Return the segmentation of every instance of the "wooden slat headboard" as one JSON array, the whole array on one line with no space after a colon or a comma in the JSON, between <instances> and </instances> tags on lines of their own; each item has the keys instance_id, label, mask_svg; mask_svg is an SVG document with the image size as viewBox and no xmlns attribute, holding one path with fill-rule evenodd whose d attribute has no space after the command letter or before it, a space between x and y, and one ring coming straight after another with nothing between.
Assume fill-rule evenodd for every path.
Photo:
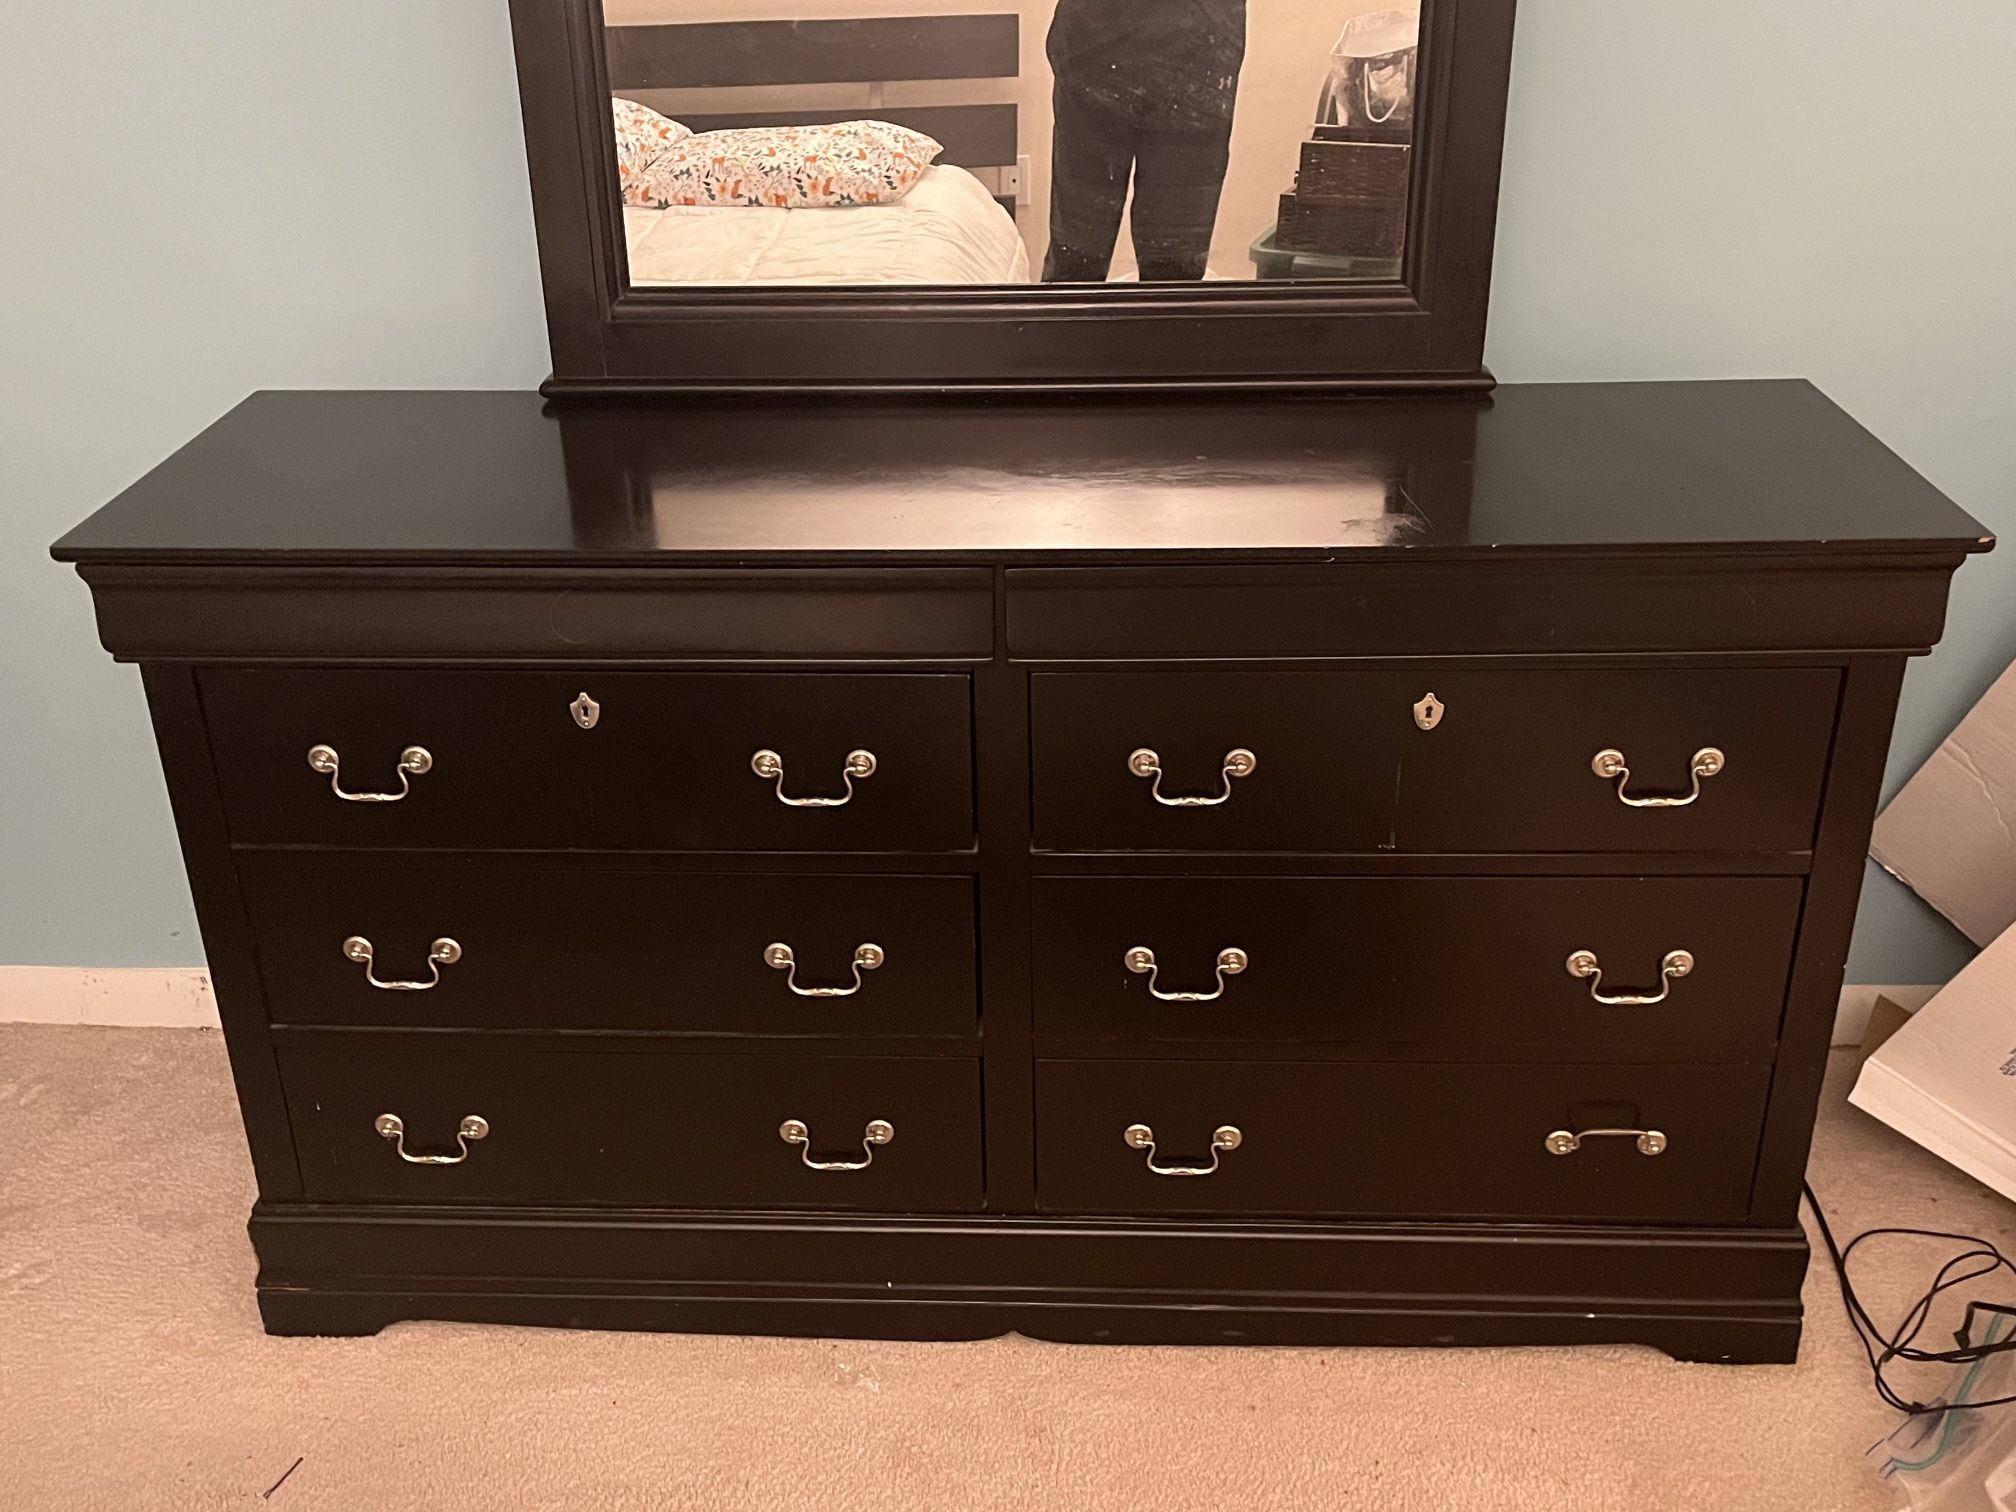
<instances>
[{"instance_id":1,"label":"wooden slat headboard","mask_svg":"<svg viewBox=\"0 0 2016 1512\"><path fill-rule=\"evenodd\" d=\"M663 23L607 28L606 47L610 85L615 92L631 96L685 89L1015 78L1020 70L1020 16L1016 14L926 15L838 20ZM697 132L772 125L811 125L858 119L865 114L925 133L943 145L940 161L969 169L1013 168L1019 160L1020 128L1018 105L1000 102L723 112L700 110L646 98ZM1014 195L999 196L1012 213Z\"/></svg>"},{"instance_id":2,"label":"wooden slat headboard","mask_svg":"<svg viewBox=\"0 0 2016 1512\"><path fill-rule=\"evenodd\" d=\"M770 21L661 24L610 28L606 33L610 84L616 91L704 87L878 82L1016 77L1020 70L1019 14L978 14L811 21Z\"/></svg>"}]
</instances>

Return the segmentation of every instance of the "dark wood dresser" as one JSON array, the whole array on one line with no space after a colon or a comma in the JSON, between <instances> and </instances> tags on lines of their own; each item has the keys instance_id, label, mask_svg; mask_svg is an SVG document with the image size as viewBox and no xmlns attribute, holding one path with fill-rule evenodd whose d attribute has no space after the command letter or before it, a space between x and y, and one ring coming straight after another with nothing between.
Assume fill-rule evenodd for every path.
<instances>
[{"instance_id":1,"label":"dark wood dresser","mask_svg":"<svg viewBox=\"0 0 2016 1512\"><path fill-rule=\"evenodd\" d=\"M364 1333L405 1318L798 1334L1327 1343L1646 1342L1691 1359L1791 1360L1800 1334L1801 1175L1903 666L1940 637L1949 579L1983 530L1809 386L1784 382L1506 387L1487 399L553 408L516 393L257 394L56 546L92 586L104 646L141 667L211 965L261 1196L251 1218L265 1325L276 1333Z\"/></svg>"}]
</instances>

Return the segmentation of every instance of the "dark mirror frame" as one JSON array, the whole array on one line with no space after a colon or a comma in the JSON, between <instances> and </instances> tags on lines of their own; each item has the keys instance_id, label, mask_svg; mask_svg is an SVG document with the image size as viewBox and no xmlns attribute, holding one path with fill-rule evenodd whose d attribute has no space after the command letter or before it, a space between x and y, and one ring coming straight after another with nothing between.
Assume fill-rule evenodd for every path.
<instances>
[{"instance_id":1,"label":"dark mirror frame","mask_svg":"<svg viewBox=\"0 0 2016 1512\"><path fill-rule=\"evenodd\" d=\"M794 289L628 288L612 138L601 0L509 0L553 363L547 394L889 392L894 393L1188 390L1483 389L1492 382L1482 364L1515 0L1424 0L1412 186L1400 279L1396 281Z\"/></svg>"}]
</instances>

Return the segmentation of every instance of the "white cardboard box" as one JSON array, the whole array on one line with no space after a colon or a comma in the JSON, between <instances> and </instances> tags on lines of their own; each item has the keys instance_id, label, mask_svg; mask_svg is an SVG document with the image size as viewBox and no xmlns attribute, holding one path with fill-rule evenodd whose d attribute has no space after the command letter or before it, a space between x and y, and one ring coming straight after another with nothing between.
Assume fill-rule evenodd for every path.
<instances>
[{"instance_id":1,"label":"white cardboard box","mask_svg":"<svg viewBox=\"0 0 2016 1512\"><path fill-rule=\"evenodd\" d=\"M1878 861L1985 949L1866 1060L1849 1100L2006 1196L2016 1200L2016 665L2009 667L1877 819L1870 850Z\"/></svg>"},{"instance_id":2,"label":"white cardboard box","mask_svg":"<svg viewBox=\"0 0 2016 1512\"><path fill-rule=\"evenodd\" d=\"M2016 664L2011 665L1878 817L1870 844L1873 857L1980 946L1986 946L2016 924Z\"/></svg>"},{"instance_id":3,"label":"white cardboard box","mask_svg":"<svg viewBox=\"0 0 2016 1512\"><path fill-rule=\"evenodd\" d=\"M2016 929L2007 930L1972 963L1878 1048L1863 1067L1849 1100L2007 1197L2016 1200Z\"/></svg>"}]
</instances>

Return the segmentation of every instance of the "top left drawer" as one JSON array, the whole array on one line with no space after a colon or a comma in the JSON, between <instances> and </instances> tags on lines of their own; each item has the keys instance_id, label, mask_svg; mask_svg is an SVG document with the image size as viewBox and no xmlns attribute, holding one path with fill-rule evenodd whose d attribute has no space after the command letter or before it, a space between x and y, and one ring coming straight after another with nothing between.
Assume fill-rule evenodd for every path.
<instances>
[{"instance_id":1,"label":"top left drawer","mask_svg":"<svg viewBox=\"0 0 2016 1512\"><path fill-rule=\"evenodd\" d=\"M232 839L238 843L391 847L938 852L970 850L974 831L969 678L964 674L490 672L233 668L199 672L202 701Z\"/></svg>"}]
</instances>

